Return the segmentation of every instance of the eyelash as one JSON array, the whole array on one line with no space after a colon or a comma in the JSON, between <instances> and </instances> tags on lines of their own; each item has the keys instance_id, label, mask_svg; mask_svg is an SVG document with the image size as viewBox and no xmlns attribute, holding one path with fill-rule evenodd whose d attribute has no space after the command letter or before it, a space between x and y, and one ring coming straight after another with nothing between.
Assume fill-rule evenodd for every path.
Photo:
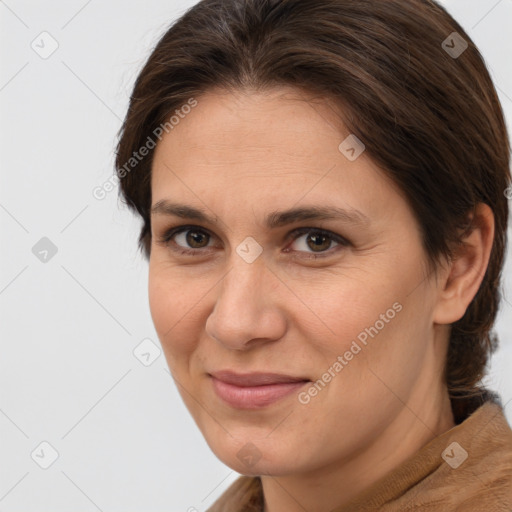
<instances>
[{"instance_id":1,"label":"eyelash","mask_svg":"<svg viewBox=\"0 0 512 512\"><path fill-rule=\"evenodd\" d=\"M184 249L179 246L171 247L173 237L181 233L194 230L201 233L206 234L211 237L211 234L205 229L198 226L187 225L185 226L179 226L168 229L158 240L158 243L170 248L173 251L183 255L197 256L200 253L205 251L205 249ZM317 228L302 227L294 230L287 235L287 242L291 237L293 242L299 238L304 234L314 234L324 236L337 243L342 247L346 247L350 245L349 241L333 232ZM333 250L329 249L320 253L306 253L305 259L316 259L328 257L332 254ZM304 251L291 251L293 252L304 253ZM335 247L333 251L337 252Z\"/></svg>"}]
</instances>

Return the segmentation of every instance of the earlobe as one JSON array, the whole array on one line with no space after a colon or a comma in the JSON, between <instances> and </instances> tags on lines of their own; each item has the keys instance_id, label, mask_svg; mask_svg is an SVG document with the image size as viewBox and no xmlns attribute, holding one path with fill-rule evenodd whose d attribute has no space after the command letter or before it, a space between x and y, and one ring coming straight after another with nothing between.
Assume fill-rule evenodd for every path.
<instances>
[{"instance_id":1,"label":"earlobe","mask_svg":"<svg viewBox=\"0 0 512 512\"><path fill-rule=\"evenodd\" d=\"M494 216L490 207L484 203L479 203L471 217L471 227L453 257L438 284L438 300L434 312L433 323L444 324L450 324L462 319L469 305L477 293L486 272L494 239Z\"/></svg>"}]
</instances>

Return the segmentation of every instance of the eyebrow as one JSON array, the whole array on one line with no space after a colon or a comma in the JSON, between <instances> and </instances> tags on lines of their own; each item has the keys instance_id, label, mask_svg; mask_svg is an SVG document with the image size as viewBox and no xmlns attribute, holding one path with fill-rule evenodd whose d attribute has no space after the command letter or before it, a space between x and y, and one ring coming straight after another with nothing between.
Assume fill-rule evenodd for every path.
<instances>
[{"instance_id":1,"label":"eyebrow","mask_svg":"<svg viewBox=\"0 0 512 512\"><path fill-rule=\"evenodd\" d=\"M265 224L270 230L300 221L311 220L337 220L363 227L367 227L370 223L370 219L357 209L345 209L333 206L309 206L280 211L274 211L268 214L265 220ZM218 216L212 217L207 214L205 210L199 209L188 205L170 202L164 199L157 202L151 209L151 215L175 216L185 219L191 219L215 225L218 221Z\"/></svg>"}]
</instances>

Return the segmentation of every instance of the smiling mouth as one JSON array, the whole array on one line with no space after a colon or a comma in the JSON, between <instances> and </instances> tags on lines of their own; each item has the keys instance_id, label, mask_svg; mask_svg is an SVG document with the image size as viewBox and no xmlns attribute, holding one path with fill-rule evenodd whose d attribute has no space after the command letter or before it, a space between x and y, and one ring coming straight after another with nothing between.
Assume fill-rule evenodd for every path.
<instances>
[{"instance_id":1,"label":"smiling mouth","mask_svg":"<svg viewBox=\"0 0 512 512\"><path fill-rule=\"evenodd\" d=\"M211 379L213 387L218 397L232 407L243 409L259 409L270 405L290 395L311 381L305 378L300 378L280 374L270 373L261 373L239 374L229 371L225 371L208 374Z\"/></svg>"}]
</instances>

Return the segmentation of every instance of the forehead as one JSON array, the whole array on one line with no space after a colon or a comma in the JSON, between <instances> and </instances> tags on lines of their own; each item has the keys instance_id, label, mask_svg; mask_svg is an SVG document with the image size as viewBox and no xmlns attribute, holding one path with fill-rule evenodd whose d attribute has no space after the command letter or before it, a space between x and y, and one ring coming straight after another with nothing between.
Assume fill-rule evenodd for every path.
<instances>
[{"instance_id":1,"label":"forehead","mask_svg":"<svg viewBox=\"0 0 512 512\"><path fill-rule=\"evenodd\" d=\"M204 202L215 203L219 211L219 201L241 209L250 206L254 212L261 205L267 211L272 203L286 204L289 208L299 201L320 204L324 202L335 203L344 208L351 207L367 213L367 217L378 213L378 200L394 192L388 178L364 153L352 162L341 152L339 146L350 134L340 120L339 109L327 100L312 97L294 89L284 88L265 92L239 92L213 91L197 98L198 105L168 133L164 134L155 151L152 172L152 206L165 199L183 203L186 196L187 203L204 208Z\"/></svg>"},{"instance_id":2,"label":"forehead","mask_svg":"<svg viewBox=\"0 0 512 512\"><path fill-rule=\"evenodd\" d=\"M299 90L288 88L282 88L259 92L247 90L230 92L216 89L197 98L197 106L180 120L178 124L168 134L164 134L164 140L157 147L157 153L165 146L178 147L184 151L196 150L190 157L201 154L201 150L207 150L211 158L217 155L224 157L237 152L255 152L264 155L278 153L281 159L308 156L313 149L325 149L329 145L336 150L339 144L349 133L343 125L331 102L325 99L314 98Z\"/></svg>"}]
</instances>

